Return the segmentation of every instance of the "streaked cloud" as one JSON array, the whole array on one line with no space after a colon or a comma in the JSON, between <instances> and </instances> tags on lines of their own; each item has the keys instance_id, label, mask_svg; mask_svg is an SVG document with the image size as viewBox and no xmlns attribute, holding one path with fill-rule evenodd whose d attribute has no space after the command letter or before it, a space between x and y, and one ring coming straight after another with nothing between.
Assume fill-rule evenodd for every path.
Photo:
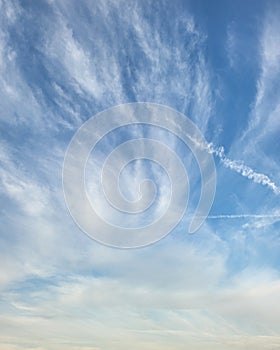
<instances>
[{"instance_id":1,"label":"streaked cloud","mask_svg":"<svg viewBox=\"0 0 280 350\"><path fill-rule=\"evenodd\" d=\"M0 133L0 216L0 287L1 293L0 350L34 349L39 350L155 349L168 350L189 348L199 350L278 349L280 341L278 322L280 313L278 302L280 288L278 227L279 223L279 181L278 133L279 129L279 6L266 3L264 14L252 9L261 26L261 37L254 37L259 43L259 57L252 57L256 70L256 92L249 115L244 116L247 128L241 132L234 123L224 124L221 119L231 117L231 107L220 109L228 94L242 97L235 103L247 104L246 91L236 91L234 85L225 85L229 80L235 82L239 79L240 62L240 48L246 48L246 33L239 37L236 29L242 18L224 19L224 27L219 16L198 9L190 3L106 1L96 3L89 1L47 1L38 3L1 0L0 5ZM61 170L66 147L77 128L95 113L117 104L134 101L148 101L168 105L188 115L201 129L209 143L203 146L223 166L217 166L219 178L226 178L223 168L227 168L236 182L219 183L212 215L196 236L185 235L187 216L174 232L156 245L133 251L112 249L98 244L82 234L72 221L64 204L61 183ZM194 207L199 195L199 170L189 152L173 137L163 131L130 129L130 137L148 136L165 142L180 154L190 175L191 185L191 202ZM139 182L148 174L158 179L163 196L157 210L161 210L166 204L168 181L157 168L137 162L122 176L123 187L127 196L134 197ZM97 167L101 167L107 151L120 140L112 134L88 165L88 186L93 199L99 193L95 183ZM222 134L234 141L223 148ZM207 34L213 29L215 33L215 46ZM218 46L223 48L223 57L216 52ZM247 4L237 2L240 12ZM227 91L217 91L224 86L230 86ZM229 60L224 66L221 60ZM239 181L242 177L251 181ZM105 210L100 202L100 211Z\"/></svg>"}]
</instances>

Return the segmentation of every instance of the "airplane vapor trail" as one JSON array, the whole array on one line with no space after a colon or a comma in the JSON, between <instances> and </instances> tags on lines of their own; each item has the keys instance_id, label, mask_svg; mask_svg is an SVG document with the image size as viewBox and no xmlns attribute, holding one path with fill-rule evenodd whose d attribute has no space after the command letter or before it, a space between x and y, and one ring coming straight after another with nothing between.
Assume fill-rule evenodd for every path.
<instances>
[{"instance_id":1,"label":"airplane vapor trail","mask_svg":"<svg viewBox=\"0 0 280 350\"><path fill-rule=\"evenodd\" d=\"M224 148L222 147L214 147L212 143L209 143L207 146L208 152L215 155L216 157L220 159L221 163L226 167L234 171L251 180L255 183L258 183L268 187L276 194L279 195L280 193L280 189L267 175L255 171L251 168L240 161L233 160L229 158L225 155Z\"/></svg>"},{"instance_id":2,"label":"airplane vapor trail","mask_svg":"<svg viewBox=\"0 0 280 350\"><path fill-rule=\"evenodd\" d=\"M227 219L252 218L280 218L280 214L223 214L219 215L210 215L206 218L209 219Z\"/></svg>"}]
</instances>

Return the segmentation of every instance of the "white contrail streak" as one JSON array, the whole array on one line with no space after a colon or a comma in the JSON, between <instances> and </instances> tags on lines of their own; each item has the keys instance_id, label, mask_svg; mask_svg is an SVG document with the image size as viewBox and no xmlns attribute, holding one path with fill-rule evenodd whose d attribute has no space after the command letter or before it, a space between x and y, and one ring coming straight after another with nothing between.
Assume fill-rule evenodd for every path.
<instances>
[{"instance_id":1,"label":"white contrail streak","mask_svg":"<svg viewBox=\"0 0 280 350\"><path fill-rule=\"evenodd\" d=\"M261 218L259 219L266 218L280 218L280 214L222 214L220 215L210 215L206 218L209 219L240 219L245 218L243 219L250 218Z\"/></svg>"},{"instance_id":2,"label":"white contrail streak","mask_svg":"<svg viewBox=\"0 0 280 350\"><path fill-rule=\"evenodd\" d=\"M225 167L230 169L253 181L255 183L262 184L260 185L266 186L272 190L275 194L280 195L280 188L266 175L262 173L258 173L248 166L241 161L232 160L225 155L224 147L214 147L213 143L209 143L201 144L201 142L189 136L196 145L201 148L207 151L207 152L216 156Z\"/></svg>"},{"instance_id":3,"label":"white contrail streak","mask_svg":"<svg viewBox=\"0 0 280 350\"><path fill-rule=\"evenodd\" d=\"M280 213L278 214L221 214L215 215L203 216L206 219L246 219L250 218L255 219L264 219L268 218L275 219L279 218L280 220ZM189 215L188 217L193 217L193 215ZM198 216L201 217L203 217L202 216Z\"/></svg>"},{"instance_id":4,"label":"white contrail streak","mask_svg":"<svg viewBox=\"0 0 280 350\"><path fill-rule=\"evenodd\" d=\"M259 173L255 171L251 168L240 161L232 160L225 155L224 148L222 147L215 148L211 142L209 145L208 143L208 151L213 154L220 159L221 163L226 167L231 169L245 177L253 181L253 182L261 184L270 188L275 194L279 195L280 193L280 187L279 187L266 175L262 173Z\"/></svg>"}]
</instances>

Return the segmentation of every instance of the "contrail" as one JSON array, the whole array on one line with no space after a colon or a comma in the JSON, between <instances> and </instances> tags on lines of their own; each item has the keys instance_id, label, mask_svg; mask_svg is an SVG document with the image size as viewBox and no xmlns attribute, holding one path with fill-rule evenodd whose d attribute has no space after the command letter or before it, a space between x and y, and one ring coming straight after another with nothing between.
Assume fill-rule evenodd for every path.
<instances>
[{"instance_id":1,"label":"contrail","mask_svg":"<svg viewBox=\"0 0 280 350\"><path fill-rule=\"evenodd\" d=\"M280 220L280 214L222 214L220 215L210 215L206 218L209 219L227 219L252 218L279 218Z\"/></svg>"},{"instance_id":2,"label":"contrail","mask_svg":"<svg viewBox=\"0 0 280 350\"><path fill-rule=\"evenodd\" d=\"M276 219L274 218L279 218L280 220L280 213L278 214L221 214L215 215L201 216L197 215L197 217L203 217L206 219L242 219L251 218L256 219L269 218ZM190 215L187 216L189 217L193 217L194 214Z\"/></svg>"},{"instance_id":3,"label":"contrail","mask_svg":"<svg viewBox=\"0 0 280 350\"><path fill-rule=\"evenodd\" d=\"M202 149L206 150L210 154L212 154L217 157L224 166L234 171L251 180L255 183L262 184L260 185L266 186L272 190L276 195L280 195L280 187L275 184L268 176L262 173L258 173L248 166L241 161L233 160L229 158L225 155L224 146L216 147L211 143L205 143L203 144L198 140L189 136L189 137L196 145Z\"/></svg>"},{"instance_id":4,"label":"contrail","mask_svg":"<svg viewBox=\"0 0 280 350\"><path fill-rule=\"evenodd\" d=\"M266 175L262 173L259 173L255 171L251 168L240 161L233 160L229 158L225 155L224 148L222 147L215 148L211 142L207 147L209 153L213 154L220 159L221 163L226 167L231 169L245 177L253 181L253 182L261 184L270 188L275 194L279 195L280 193L280 187L279 187Z\"/></svg>"}]
</instances>

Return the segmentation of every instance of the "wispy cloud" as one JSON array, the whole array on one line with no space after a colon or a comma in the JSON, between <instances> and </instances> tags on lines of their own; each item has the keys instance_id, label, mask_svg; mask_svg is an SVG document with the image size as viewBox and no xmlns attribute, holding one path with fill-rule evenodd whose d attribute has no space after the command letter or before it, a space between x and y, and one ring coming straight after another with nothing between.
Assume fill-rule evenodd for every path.
<instances>
[{"instance_id":1,"label":"wispy cloud","mask_svg":"<svg viewBox=\"0 0 280 350\"><path fill-rule=\"evenodd\" d=\"M136 1L133 5L123 2L105 1L101 4L83 3L88 12L82 24L75 21L76 9L70 2L66 8L62 1L52 5L54 9L54 17L46 23L47 30L43 30L44 46L37 48L45 58L48 72L65 93L74 93L86 100L89 106L96 104L102 108L125 102L140 101L150 101L170 105L186 113L193 118L202 130L206 130L212 107L211 78L210 70L206 61L204 51L207 37L203 31L198 28L192 15L187 11L177 16L172 31L168 30L164 23L160 20L160 16L171 14L163 13L166 9L155 6L153 13L154 18L152 22L145 16L142 5ZM85 40L86 27L91 25L92 21L96 22L102 35L94 36L94 40ZM124 51L123 42L127 43ZM58 68L60 75L55 74ZM170 11L176 11L174 7Z\"/></svg>"},{"instance_id":2,"label":"wispy cloud","mask_svg":"<svg viewBox=\"0 0 280 350\"><path fill-rule=\"evenodd\" d=\"M0 0L0 113L3 140L0 145L1 221L0 251L1 255L0 274L1 299L0 350L19 350L33 348L37 350L116 349L123 348L165 350L190 348L197 350L214 350L279 348L279 331L276 327L279 316L279 275L273 268L262 271L252 269L241 273L236 269L231 274L228 261L233 251L227 238L221 238L225 226L213 228L206 222L199 235L188 237L179 229L157 245L134 251L115 250L99 245L85 237L73 223L64 205L61 184L61 170L64 152L75 129L96 112L118 103L145 100L169 105L189 115L204 133L208 130L210 117L215 104L213 100L213 84L206 35L185 5L179 10L168 2L138 1L131 3L124 1L45 1L43 11L37 3ZM270 108L269 101L273 91L278 91L277 79L273 72L278 72L279 58L278 42L279 32L278 23L276 19L266 24L262 40L263 66L258 87L258 96L250 124L252 133L244 142L258 135L266 123L266 111L272 111L268 119L268 130L274 130L279 112L277 95ZM223 166L254 182L263 185L279 195L279 186L269 176L245 164L251 164L244 155L244 163L238 160L242 151L226 154L223 148L207 144L204 149L215 156ZM279 221L278 211L271 211L271 215L251 214L210 215L211 224L215 224L215 219L249 219L247 224L233 229L249 236L252 230ZM127 196L135 194L139 183L148 173L158 178L165 199L165 187L167 182L156 169L136 163L122 177ZM166 142L175 148L179 146L163 132L153 135L151 130L149 136ZM91 164L89 159L88 175L95 181L96 163ZM235 43L228 32L232 46L233 51ZM133 136L142 136L141 132L135 131ZM110 148L103 144L103 151Z\"/></svg>"},{"instance_id":3,"label":"wispy cloud","mask_svg":"<svg viewBox=\"0 0 280 350\"><path fill-rule=\"evenodd\" d=\"M58 339L56 349L71 349L75 346L89 345L92 341L101 349L111 347L116 341L129 346L135 343L135 349L140 349L148 344L151 349L172 349L175 342L181 350L188 344L197 349L205 349L205 342L209 349L232 349L233 343L235 349L251 349L272 348L279 340L277 333L277 316L279 309L277 302L280 285L277 273L272 270L257 271L252 269L248 269L233 280L230 286L225 286L218 291L207 287L194 289L192 279L185 279L183 284L158 284L156 280L146 284L147 277L140 275L132 285L128 280L111 277L103 278L73 276L36 291L31 291L32 300L21 301L19 293L15 293L13 298L19 301L15 302L12 315L21 313L16 322L14 318L6 315L2 316L3 324L9 322L23 341L28 342L28 337L32 337L33 345L50 347L53 339ZM7 331L7 340L13 339L15 345L18 338L12 339L11 326ZM208 282L212 278L202 269L203 275ZM47 324L49 338L44 337ZM106 335L111 328L110 337ZM259 323L260 316L264 322ZM113 296L110 290L114 290ZM32 321L36 316L36 322ZM260 337L260 333L266 335ZM194 270L198 267L193 265Z\"/></svg>"},{"instance_id":4,"label":"wispy cloud","mask_svg":"<svg viewBox=\"0 0 280 350\"><path fill-rule=\"evenodd\" d=\"M235 154L241 150L245 159L250 159L260 166L264 166L270 173L277 175L279 166L277 154L275 154L273 142L276 142L280 126L279 122L280 104L280 85L279 81L280 67L280 39L278 34L280 29L279 20L280 8L278 3L274 2L272 6L268 6L262 20L259 41L258 39L259 47L258 74L256 78L256 93L255 98L252 102L250 116L249 114L248 126L235 144L234 149ZM265 177L261 179L258 175L258 180L266 182L274 191L278 192L271 181Z\"/></svg>"}]
</instances>

